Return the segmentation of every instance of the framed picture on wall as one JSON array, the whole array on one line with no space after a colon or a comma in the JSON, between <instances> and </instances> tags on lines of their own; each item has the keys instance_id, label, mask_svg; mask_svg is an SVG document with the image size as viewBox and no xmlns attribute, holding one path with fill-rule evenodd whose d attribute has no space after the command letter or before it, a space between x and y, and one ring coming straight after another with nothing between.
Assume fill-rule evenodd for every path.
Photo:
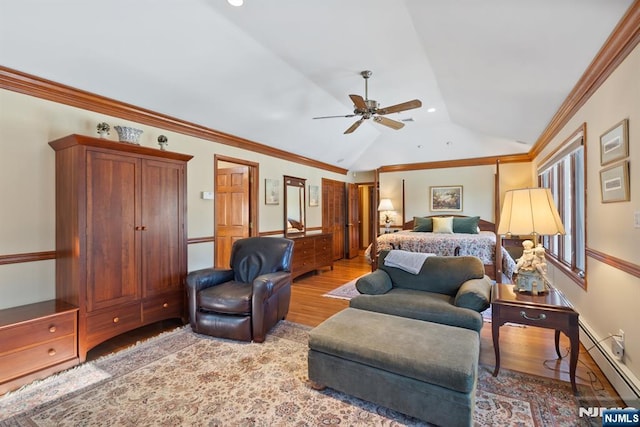
<instances>
[{"instance_id":1,"label":"framed picture on wall","mask_svg":"<svg viewBox=\"0 0 640 427\"><path fill-rule=\"evenodd\" d=\"M442 186L438 187L432 186L430 189L430 210L437 212L441 211L458 212L462 212L463 202L463 186Z\"/></svg>"},{"instance_id":2,"label":"framed picture on wall","mask_svg":"<svg viewBox=\"0 0 640 427\"><path fill-rule=\"evenodd\" d=\"M602 203L626 201L630 200L629 167L629 161L624 161L620 163L601 170L600 172L601 190Z\"/></svg>"},{"instance_id":3,"label":"framed picture on wall","mask_svg":"<svg viewBox=\"0 0 640 427\"><path fill-rule=\"evenodd\" d=\"M309 206L311 207L315 207L319 206L319 186L315 185L309 185Z\"/></svg>"},{"instance_id":4,"label":"framed picture on wall","mask_svg":"<svg viewBox=\"0 0 640 427\"><path fill-rule=\"evenodd\" d=\"M279 196L280 192L279 187L279 180L275 179L265 179L265 205L279 205Z\"/></svg>"},{"instance_id":5,"label":"framed picture on wall","mask_svg":"<svg viewBox=\"0 0 640 427\"><path fill-rule=\"evenodd\" d=\"M601 165L605 165L624 158L628 156L629 151L628 140L628 120L624 119L606 132L600 137L600 145Z\"/></svg>"}]
</instances>

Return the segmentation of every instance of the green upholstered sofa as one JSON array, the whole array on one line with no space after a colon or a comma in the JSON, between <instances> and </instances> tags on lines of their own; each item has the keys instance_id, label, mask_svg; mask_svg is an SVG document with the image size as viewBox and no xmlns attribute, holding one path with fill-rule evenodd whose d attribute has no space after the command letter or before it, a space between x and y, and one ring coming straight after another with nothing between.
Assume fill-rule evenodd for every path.
<instances>
[{"instance_id":1,"label":"green upholstered sofa","mask_svg":"<svg viewBox=\"0 0 640 427\"><path fill-rule=\"evenodd\" d=\"M431 256L426 259L417 275L396 267L386 266L384 261L390 251L381 251L378 262L378 269L360 278L355 284L360 294L350 300L350 307L436 323L464 328L479 332L484 324L481 312L489 307L492 282L485 274L483 263L479 258L471 256Z\"/></svg>"}]
</instances>

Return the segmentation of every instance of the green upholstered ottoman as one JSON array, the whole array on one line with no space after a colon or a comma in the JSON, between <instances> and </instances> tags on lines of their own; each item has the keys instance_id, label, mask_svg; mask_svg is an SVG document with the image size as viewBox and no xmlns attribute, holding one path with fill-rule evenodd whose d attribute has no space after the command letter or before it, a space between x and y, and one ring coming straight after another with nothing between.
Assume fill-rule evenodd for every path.
<instances>
[{"instance_id":1,"label":"green upholstered ottoman","mask_svg":"<svg viewBox=\"0 0 640 427\"><path fill-rule=\"evenodd\" d=\"M326 386L431 423L446 426L471 426L474 407L479 353L479 334L472 330L347 307L311 330L309 337L308 370L309 379L318 387Z\"/></svg>"}]
</instances>

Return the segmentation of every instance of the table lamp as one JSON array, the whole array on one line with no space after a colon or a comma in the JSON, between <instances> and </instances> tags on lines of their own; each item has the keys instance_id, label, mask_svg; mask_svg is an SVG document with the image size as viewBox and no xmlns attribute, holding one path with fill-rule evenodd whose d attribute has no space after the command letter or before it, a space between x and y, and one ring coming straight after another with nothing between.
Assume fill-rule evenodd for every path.
<instances>
[{"instance_id":1,"label":"table lamp","mask_svg":"<svg viewBox=\"0 0 640 427\"><path fill-rule=\"evenodd\" d=\"M380 212L384 212L385 218L385 233L389 233L390 231L390 214L394 209L393 205L390 199L386 198L385 199L381 199L378 207L378 211Z\"/></svg>"},{"instance_id":2,"label":"table lamp","mask_svg":"<svg viewBox=\"0 0 640 427\"><path fill-rule=\"evenodd\" d=\"M506 191L497 232L498 235L533 235L533 241L529 240L523 242L524 251L522 257L516 260L516 274L515 289L521 292L530 292L535 295L546 292L546 272L545 251L543 246L538 241L538 236L547 235L565 235L565 230L556 207L551 191L547 188L526 188Z\"/></svg>"}]
</instances>

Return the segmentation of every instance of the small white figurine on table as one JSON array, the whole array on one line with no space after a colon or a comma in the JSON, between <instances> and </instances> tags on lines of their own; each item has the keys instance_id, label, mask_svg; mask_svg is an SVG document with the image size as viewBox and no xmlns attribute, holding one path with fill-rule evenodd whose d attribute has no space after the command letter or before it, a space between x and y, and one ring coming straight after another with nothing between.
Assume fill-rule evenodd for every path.
<instances>
[{"instance_id":1,"label":"small white figurine on table","mask_svg":"<svg viewBox=\"0 0 640 427\"><path fill-rule=\"evenodd\" d=\"M517 275L515 283L515 289L521 292L530 292L535 295L546 291L545 285L547 281L546 277L547 267L545 259L545 250L543 246L539 244L534 248L534 243L530 240L525 240L522 244L524 249L523 254L516 262L516 267L514 271Z\"/></svg>"}]
</instances>

